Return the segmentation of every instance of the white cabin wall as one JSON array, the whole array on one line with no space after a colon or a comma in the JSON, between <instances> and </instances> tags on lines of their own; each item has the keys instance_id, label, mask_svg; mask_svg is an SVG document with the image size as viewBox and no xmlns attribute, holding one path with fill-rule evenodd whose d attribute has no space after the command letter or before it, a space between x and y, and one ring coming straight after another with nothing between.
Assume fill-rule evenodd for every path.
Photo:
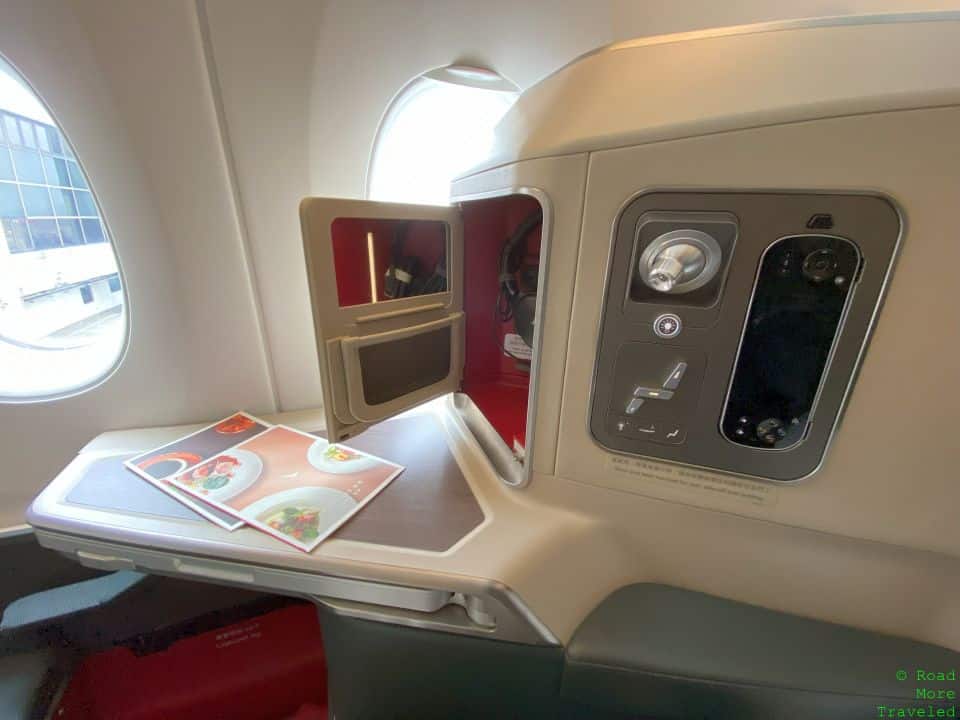
<instances>
[{"instance_id":1,"label":"white cabin wall","mask_svg":"<svg viewBox=\"0 0 960 720\"><path fill-rule=\"evenodd\" d=\"M92 438L104 430L212 420L237 407L268 413L275 405L228 187L196 29L196 16L191 2L128 3L93 0L0 0L0 50L35 85L70 139L98 197L122 266L131 315L130 349L117 372L97 388L72 398L37 404L0 405L0 529L21 524L30 499Z\"/></svg>"},{"instance_id":2,"label":"white cabin wall","mask_svg":"<svg viewBox=\"0 0 960 720\"><path fill-rule=\"evenodd\" d=\"M285 0L267 5L257 1L210 0L197 4L208 23L210 48L226 119L227 132L237 174L237 183L250 243L281 408L289 410L320 406L322 400L297 206L302 198L310 194L310 101L317 29L320 19L320 5L312 0ZM326 138L313 140L326 147L329 158L340 154L336 144L326 145Z\"/></svg>"},{"instance_id":3,"label":"white cabin wall","mask_svg":"<svg viewBox=\"0 0 960 720\"><path fill-rule=\"evenodd\" d=\"M187 351L195 377L202 379L203 411L223 414L239 407L264 411L275 409L268 355L259 324L259 305L242 233L242 224L228 171L226 150L220 134L194 2L177 0L160 3L125 3L114 0L75 0L99 61L114 90L122 116L143 161L168 245L176 260L176 284L168 289L181 295L187 310L179 319L192 339Z\"/></svg>"},{"instance_id":4,"label":"white cabin wall","mask_svg":"<svg viewBox=\"0 0 960 720\"><path fill-rule=\"evenodd\" d=\"M430 68L460 60L488 66L525 88L582 54L613 42L639 37L722 26L805 17L960 7L959 0L935 0L919 3L914 0L741 0L735 3L688 0L670 3L629 0L603 0L587 3L577 0L485 0L407 0L395 4L377 0L325 3L318 32L312 91L311 131L313 140L311 163L312 192L330 195L362 195L371 141L383 112L393 95L410 79ZM336 156L330 157L330 147L337 147Z\"/></svg>"}]
</instances>

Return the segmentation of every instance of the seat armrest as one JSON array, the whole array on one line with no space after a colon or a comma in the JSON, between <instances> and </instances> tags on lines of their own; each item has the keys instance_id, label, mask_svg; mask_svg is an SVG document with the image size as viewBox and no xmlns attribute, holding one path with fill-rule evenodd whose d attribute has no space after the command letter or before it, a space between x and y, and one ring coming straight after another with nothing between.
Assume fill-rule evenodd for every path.
<instances>
[{"instance_id":1,"label":"seat armrest","mask_svg":"<svg viewBox=\"0 0 960 720\"><path fill-rule=\"evenodd\" d=\"M601 706L653 717L801 717L805 711L832 718L877 716L877 705L911 706L917 698L916 668L945 671L960 668L960 654L937 646L787 614L696 592L655 584L640 584L623 587L604 600L579 627L567 648L563 695L576 704ZM900 669L910 673L906 682L897 678Z\"/></svg>"}]
</instances>

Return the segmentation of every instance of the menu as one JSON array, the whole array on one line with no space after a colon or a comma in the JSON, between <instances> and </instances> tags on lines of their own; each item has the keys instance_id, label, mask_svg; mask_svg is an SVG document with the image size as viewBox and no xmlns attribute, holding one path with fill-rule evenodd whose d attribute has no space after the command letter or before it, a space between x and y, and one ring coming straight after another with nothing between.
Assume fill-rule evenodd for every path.
<instances>
[{"instance_id":1,"label":"menu","mask_svg":"<svg viewBox=\"0 0 960 720\"><path fill-rule=\"evenodd\" d=\"M403 467L375 456L346 447L286 426L278 425L265 430L169 477L168 482L197 500L241 522L256 528L308 553L356 513L403 471Z\"/></svg>"},{"instance_id":2,"label":"menu","mask_svg":"<svg viewBox=\"0 0 960 720\"><path fill-rule=\"evenodd\" d=\"M124 463L127 468L211 521L227 529L232 530L242 526L243 521L195 499L168 482L169 478L184 470L207 460L238 443L266 431L271 425L247 413L239 412L179 439L129 459Z\"/></svg>"}]
</instances>

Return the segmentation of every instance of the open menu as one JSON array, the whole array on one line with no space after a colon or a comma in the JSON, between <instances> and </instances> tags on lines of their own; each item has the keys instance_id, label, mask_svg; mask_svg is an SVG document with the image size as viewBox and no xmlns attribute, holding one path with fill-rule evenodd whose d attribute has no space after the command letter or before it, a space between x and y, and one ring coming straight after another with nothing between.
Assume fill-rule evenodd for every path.
<instances>
[{"instance_id":1,"label":"open menu","mask_svg":"<svg viewBox=\"0 0 960 720\"><path fill-rule=\"evenodd\" d=\"M308 553L355 514L402 471L404 467L372 455L284 426L269 426L244 413L239 413L187 437L125 461L128 467L214 522L231 530L246 523ZM241 425L247 427L234 433L233 444L222 443L223 427L237 428Z\"/></svg>"},{"instance_id":2,"label":"open menu","mask_svg":"<svg viewBox=\"0 0 960 720\"><path fill-rule=\"evenodd\" d=\"M186 469L206 461L240 442L251 438L267 430L271 425L247 413L239 412L182 438L131 458L124 463L129 469L209 520L226 529L232 530L242 526L244 522L203 502L199 502L167 480Z\"/></svg>"}]
</instances>

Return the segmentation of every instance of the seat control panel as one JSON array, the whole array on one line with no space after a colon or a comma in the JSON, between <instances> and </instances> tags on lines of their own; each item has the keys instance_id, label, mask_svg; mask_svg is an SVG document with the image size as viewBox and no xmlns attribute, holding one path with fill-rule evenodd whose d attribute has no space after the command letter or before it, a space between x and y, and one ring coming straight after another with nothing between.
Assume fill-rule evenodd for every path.
<instances>
[{"instance_id":1,"label":"seat control panel","mask_svg":"<svg viewBox=\"0 0 960 720\"><path fill-rule=\"evenodd\" d=\"M661 345L649 342L627 343L620 348L615 368L616 387L608 411L608 426L619 439L622 446L634 446L636 440L658 444L681 445L686 441L689 418L695 411L705 363L703 354L694 349Z\"/></svg>"},{"instance_id":2,"label":"seat control panel","mask_svg":"<svg viewBox=\"0 0 960 720\"><path fill-rule=\"evenodd\" d=\"M891 199L868 194L815 192L655 191L640 195L626 205L615 222L593 381L589 425L595 441L612 451L778 481L798 480L811 474L821 465L855 375L900 242L901 219Z\"/></svg>"}]
</instances>

